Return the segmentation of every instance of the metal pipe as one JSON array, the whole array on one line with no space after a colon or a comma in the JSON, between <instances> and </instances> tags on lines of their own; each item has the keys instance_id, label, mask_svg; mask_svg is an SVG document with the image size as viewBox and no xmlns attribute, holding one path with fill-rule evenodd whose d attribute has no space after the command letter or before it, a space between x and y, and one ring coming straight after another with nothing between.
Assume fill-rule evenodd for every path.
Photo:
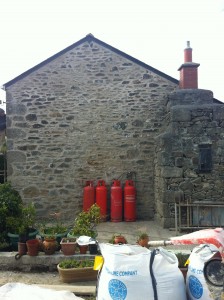
<instances>
[{"instance_id":1,"label":"metal pipe","mask_svg":"<svg viewBox=\"0 0 224 300\"><path fill-rule=\"evenodd\" d=\"M158 241L149 241L148 244L149 247L153 247L164 246L173 245L173 242L172 241L160 240Z\"/></svg>"}]
</instances>

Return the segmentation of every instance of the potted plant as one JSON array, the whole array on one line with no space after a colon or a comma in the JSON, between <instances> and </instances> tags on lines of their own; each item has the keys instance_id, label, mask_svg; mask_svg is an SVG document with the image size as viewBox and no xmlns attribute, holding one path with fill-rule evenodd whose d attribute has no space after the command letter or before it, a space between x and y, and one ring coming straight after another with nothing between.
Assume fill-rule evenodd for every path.
<instances>
[{"instance_id":1,"label":"potted plant","mask_svg":"<svg viewBox=\"0 0 224 300\"><path fill-rule=\"evenodd\" d=\"M55 235L46 235L45 234L44 239L42 242L42 249L46 255L53 255L59 248L57 240Z\"/></svg>"},{"instance_id":2,"label":"potted plant","mask_svg":"<svg viewBox=\"0 0 224 300\"><path fill-rule=\"evenodd\" d=\"M76 246L76 238L73 238L66 237L62 238L62 239L60 243L61 247L61 251L62 251L64 255L73 255L75 254Z\"/></svg>"},{"instance_id":3,"label":"potted plant","mask_svg":"<svg viewBox=\"0 0 224 300\"><path fill-rule=\"evenodd\" d=\"M121 233L119 234L114 234L109 241L109 243L114 244L127 244L127 240Z\"/></svg>"},{"instance_id":4,"label":"potted plant","mask_svg":"<svg viewBox=\"0 0 224 300\"><path fill-rule=\"evenodd\" d=\"M23 239L23 235L25 235L29 233L31 231L33 231L33 229L36 213L35 208L33 204L29 204L27 205L21 204L19 209L20 209L19 213L17 216L13 216L7 217L6 222L8 231L18 233Z\"/></svg>"},{"instance_id":5,"label":"potted plant","mask_svg":"<svg viewBox=\"0 0 224 300\"><path fill-rule=\"evenodd\" d=\"M8 230L6 221L9 216L14 217L19 216L21 212L20 211L22 203L22 199L18 192L13 188L9 182L5 182L7 183L0 184L0 237L1 243L5 244L9 242L8 234ZM16 246L17 248L17 243Z\"/></svg>"},{"instance_id":6,"label":"potted plant","mask_svg":"<svg viewBox=\"0 0 224 300\"><path fill-rule=\"evenodd\" d=\"M143 232L144 233L140 233L137 240L137 244L141 245L140 246L148 248L149 236L147 233Z\"/></svg>"},{"instance_id":7,"label":"potted plant","mask_svg":"<svg viewBox=\"0 0 224 300\"><path fill-rule=\"evenodd\" d=\"M27 254L31 256L37 256L39 252L39 240L37 239L30 239L32 240L27 240L26 242L27 250ZM18 254L20 254L19 252Z\"/></svg>"},{"instance_id":8,"label":"potted plant","mask_svg":"<svg viewBox=\"0 0 224 300\"><path fill-rule=\"evenodd\" d=\"M57 266L57 267L59 274L61 280L65 283L77 282L98 280L97 279L97 271L93 269L94 264L94 260L81 260L67 259L60 262Z\"/></svg>"},{"instance_id":9,"label":"potted plant","mask_svg":"<svg viewBox=\"0 0 224 300\"><path fill-rule=\"evenodd\" d=\"M35 208L33 204L30 204L26 205L22 203L21 202L18 206L18 211L17 215L7 217L6 220L6 225L8 233L8 236L10 239L13 249L17 249L18 242L24 244L27 240L35 238L38 232L34 227L36 212Z\"/></svg>"},{"instance_id":10,"label":"potted plant","mask_svg":"<svg viewBox=\"0 0 224 300\"><path fill-rule=\"evenodd\" d=\"M61 214L59 213L52 213L51 215L50 213L50 218L38 226L39 228L39 233L43 241L43 242L50 239L52 243L52 239L55 239L57 243L57 246L55 250L60 250L60 243L62 238L67 236L68 232L68 227L63 224L60 218L61 218Z\"/></svg>"},{"instance_id":11,"label":"potted plant","mask_svg":"<svg viewBox=\"0 0 224 300\"><path fill-rule=\"evenodd\" d=\"M77 218L75 220L74 225L70 232L69 231L68 237L72 237L87 236L94 238L98 237L97 236L96 225L100 223L101 221L100 208L97 204L93 204L88 211L82 211L82 212L78 214Z\"/></svg>"},{"instance_id":12,"label":"potted plant","mask_svg":"<svg viewBox=\"0 0 224 300\"><path fill-rule=\"evenodd\" d=\"M101 221L100 207L96 204L93 204L88 211L84 211L80 212L75 220L74 225L70 232L69 232L67 236L70 237L77 238L81 236L86 236L90 237L94 240L97 236L97 232L96 227ZM88 245L81 245L78 243L80 254L85 254L87 251L89 247ZM93 244L93 248L97 247Z\"/></svg>"}]
</instances>

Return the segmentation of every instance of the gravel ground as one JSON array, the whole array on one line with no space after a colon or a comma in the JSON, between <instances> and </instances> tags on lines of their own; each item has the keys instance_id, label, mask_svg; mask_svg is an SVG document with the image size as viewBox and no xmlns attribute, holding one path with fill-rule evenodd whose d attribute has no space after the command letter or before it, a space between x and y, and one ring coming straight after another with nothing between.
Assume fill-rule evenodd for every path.
<instances>
[{"instance_id":1,"label":"gravel ground","mask_svg":"<svg viewBox=\"0 0 224 300\"><path fill-rule=\"evenodd\" d=\"M60 279L58 272L31 272L11 271L0 271L0 285L11 282L18 282L28 284L50 285L65 286L91 286L95 287L97 282L93 281L82 282L72 283L63 283Z\"/></svg>"},{"instance_id":2,"label":"gravel ground","mask_svg":"<svg viewBox=\"0 0 224 300\"><path fill-rule=\"evenodd\" d=\"M0 285L2 285L9 282L19 282L27 284L38 284L57 285L63 285L65 284L60 281L59 274L56 272L46 272L30 273L15 271L0 271Z\"/></svg>"},{"instance_id":3,"label":"gravel ground","mask_svg":"<svg viewBox=\"0 0 224 300\"><path fill-rule=\"evenodd\" d=\"M58 272L40 272L36 273L32 272L10 271L0 271L0 286L4 285L4 284L13 282L13 283L17 282L27 284L34 284L41 285L46 286L44 285L51 286L62 286L66 288L66 286L71 287L75 285L80 286L78 285L85 286L91 286L95 287L96 286L96 282L82 282L74 284L64 283L60 280ZM75 294L78 296L84 299L85 300L92 300L97 299L93 296L89 295L83 295Z\"/></svg>"}]
</instances>

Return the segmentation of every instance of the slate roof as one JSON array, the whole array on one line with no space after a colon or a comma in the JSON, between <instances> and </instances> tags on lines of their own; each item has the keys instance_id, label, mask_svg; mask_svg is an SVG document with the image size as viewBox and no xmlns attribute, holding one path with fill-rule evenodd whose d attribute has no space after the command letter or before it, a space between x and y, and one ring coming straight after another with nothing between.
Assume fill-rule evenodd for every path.
<instances>
[{"instance_id":1,"label":"slate roof","mask_svg":"<svg viewBox=\"0 0 224 300\"><path fill-rule=\"evenodd\" d=\"M120 55L133 62L158 75L178 85L179 81L176 79L152 67L133 57L123 52L96 38L91 34L89 34L83 38L59 52L38 64L11 80L4 84L3 87L5 89L20 80L27 76L33 72L44 66L50 62L56 59L67 52L77 47L83 43L88 42L94 42L114 52L119 55Z\"/></svg>"}]
</instances>

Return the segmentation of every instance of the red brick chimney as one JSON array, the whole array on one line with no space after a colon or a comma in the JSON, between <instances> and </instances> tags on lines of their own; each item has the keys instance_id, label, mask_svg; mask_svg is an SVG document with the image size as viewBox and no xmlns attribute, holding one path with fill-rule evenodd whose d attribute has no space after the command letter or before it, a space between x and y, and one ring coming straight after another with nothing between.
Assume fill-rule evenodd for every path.
<instances>
[{"instance_id":1,"label":"red brick chimney","mask_svg":"<svg viewBox=\"0 0 224 300\"><path fill-rule=\"evenodd\" d=\"M177 70L180 71L180 78L179 85L180 89L197 89L198 87L198 76L197 69L200 65L201 64L193 63L192 60L192 48L190 47L190 43L191 42L187 41L187 46L184 50L184 63L180 66L181 67Z\"/></svg>"}]
</instances>

